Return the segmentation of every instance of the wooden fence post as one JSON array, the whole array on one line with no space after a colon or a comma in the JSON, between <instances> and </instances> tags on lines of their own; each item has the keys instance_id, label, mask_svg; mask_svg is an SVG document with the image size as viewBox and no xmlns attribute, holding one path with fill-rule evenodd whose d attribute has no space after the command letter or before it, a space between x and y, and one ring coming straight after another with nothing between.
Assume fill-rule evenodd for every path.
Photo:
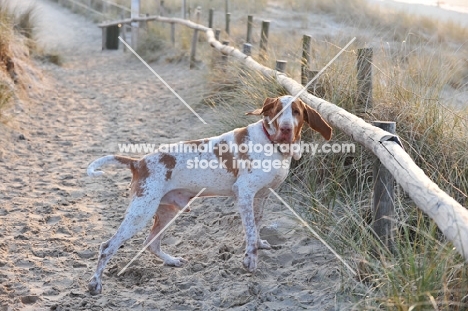
<instances>
[{"instance_id":1,"label":"wooden fence post","mask_svg":"<svg viewBox=\"0 0 468 311\"><path fill-rule=\"evenodd\" d=\"M198 29L194 29L194 30L191 47L190 62L190 69L192 69L195 67L196 61L195 57L196 55L196 48L198 40Z\"/></svg>"},{"instance_id":2,"label":"wooden fence post","mask_svg":"<svg viewBox=\"0 0 468 311\"><path fill-rule=\"evenodd\" d=\"M198 6L195 11L195 22L198 24L200 24L201 13L202 9L201 6Z\"/></svg>"},{"instance_id":3,"label":"wooden fence post","mask_svg":"<svg viewBox=\"0 0 468 311\"><path fill-rule=\"evenodd\" d=\"M122 25L121 23L120 33L122 38L124 42L127 42L126 37L127 25L123 23ZM123 44L123 52L125 53L127 50L127 48L125 44ZM123 11L121 14L121 18L123 21L124 17L125 17Z\"/></svg>"},{"instance_id":4,"label":"wooden fence post","mask_svg":"<svg viewBox=\"0 0 468 311\"><path fill-rule=\"evenodd\" d=\"M106 50L107 34L107 29L106 27L102 27L102 50Z\"/></svg>"},{"instance_id":5,"label":"wooden fence post","mask_svg":"<svg viewBox=\"0 0 468 311\"><path fill-rule=\"evenodd\" d=\"M248 43L244 43L243 46L243 53L248 56L251 56L252 46L252 44Z\"/></svg>"},{"instance_id":6,"label":"wooden fence post","mask_svg":"<svg viewBox=\"0 0 468 311\"><path fill-rule=\"evenodd\" d=\"M147 31L148 31L148 27L149 23L148 20L146 20L143 25L143 28ZM145 15L146 19L147 18L150 16L147 12Z\"/></svg>"},{"instance_id":7,"label":"wooden fence post","mask_svg":"<svg viewBox=\"0 0 468 311\"><path fill-rule=\"evenodd\" d=\"M303 47L301 65L301 83L302 85L306 85L310 80L308 79L312 79L307 75L309 74L310 58L311 40L311 36L305 35L303 37Z\"/></svg>"},{"instance_id":8,"label":"wooden fence post","mask_svg":"<svg viewBox=\"0 0 468 311\"><path fill-rule=\"evenodd\" d=\"M364 107L364 113L373 108L372 81L372 68L373 48L363 48L358 50L357 61L357 103L359 108Z\"/></svg>"},{"instance_id":9,"label":"wooden fence post","mask_svg":"<svg viewBox=\"0 0 468 311\"><path fill-rule=\"evenodd\" d=\"M160 3L160 7L159 14L160 16L164 16L166 15L165 13L164 0L161 0Z\"/></svg>"},{"instance_id":10,"label":"wooden fence post","mask_svg":"<svg viewBox=\"0 0 468 311\"><path fill-rule=\"evenodd\" d=\"M224 65L226 63L228 59L228 55L223 53L222 52L222 56L221 58L223 62ZM222 44L226 46L230 45L229 44L229 41L223 41Z\"/></svg>"},{"instance_id":11,"label":"wooden fence post","mask_svg":"<svg viewBox=\"0 0 468 311\"><path fill-rule=\"evenodd\" d=\"M395 223L394 218L395 214L394 205L394 178L388 169L387 170L377 158L374 163L373 174L373 181L374 185L373 194L373 203L372 210L373 220L372 227L374 231L380 239L383 244L391 251L393 247L394 231ZM396 132L396 122L374 121L371 123L375 126L393 134Z\"/></svg>"},{"instance_id":12,"label":"wooden fence post","mask_svg":"<svg viewBox=\"0 0 468 311\"><path fill-rule=\"evenodd\" d=\"M138 46L139 25L139 22L132 22L131 24L132 28L132 32L131 45L134 50L136 50ZM132 0L131 3L131 18L134 18L139 17L140 11L140 0Z\"/></svg>"},{"instance_id":13,"label":"wooden fence post","mask_svg":"<svg viewBox=\"0 0 468 311\"><path fill-rule=\"evenodd\" d=\"M276 70L281 73L284 73L286 68L287 62L288 61L282 60L277 60L276 62L276 66L275 70Z\"/></svg>"},{"instance_id":14,"label":"wooden fence post","mask_svg":"<svg viewBox=\"0 0 468 311\"><path fill-rule=\"evenodd\" d=\"M172 46L175 46L175 23L173 22L171 23L170 24L170 34Z\"/></svg>"},{"instance_id":15,"label":"wooden fence post","mask_svg":"<svg viewBox=\"0 0 468 311\"><path fill-rule=\"evenodd\" d=\"M208 28L213 28L213 21L214 9L212 8L210 9L209 10L209 15L208 24Z\"/></svg>"},{"instance_id":16,"label":"wooden fence post","mask_svg":"<svg viewBox=\"0 0 468 311\"><path fill-rule=\"evenodd\" d=\"M216 29L215 32L215 38L218 42L220 38L221 29L220 31L220 29Z\"/></svg>"},{"instance_id":17,"label":"wooden fence post","mask_svg":"<svg viewBox=\"0 0 468 311\"><path fill-rule=\"evenodd\" d=\"M261 35L260 48L260 58L264 60L266 59L267 45L268 41L268 37L269 27L270 21L262 21Z\"/></svg>"},{"instance_id":18,"label":"wooden fence post","mask_svg":"<svg viewBox=\"0 0 468 311\"><path fill-rule=\"evenodd\" d=\"M230 34L230 23L231 13L226 13L226 23L225 28L226 26L225 30L228 35Z\"/></svg>"},{"instance_id":19,"label":"wooden fence post","mask_svg":"<svg viewBox=\"0 0 468 311\"><path fill-rule=\"evenodd\" d=\"M102 11L103 15L106 15L108 11L108 3L103 1L102 4Z\"/></svg>"},{"instance_id":20,"label":"wooden fence post","mask_svg":"<svg viewBox=\"0 0 468 311\"><path fill-rule=\"evenodd\" d=\"M185 20L187 15L186 12L186 0L182 0L181 14L181 18Z\"/></svg>"},{"instance_id":21,"label":"wooden fence post","mask_svg":"<svg viewBox=\"0 0 468 311\"><path fill-rule=\"evenodd\" d=\"M246 42L248 43L252 43L251 35L252 35L253 17L252 15L248 15L247 26L247 31Z\"/></svg>"}]
</instances>

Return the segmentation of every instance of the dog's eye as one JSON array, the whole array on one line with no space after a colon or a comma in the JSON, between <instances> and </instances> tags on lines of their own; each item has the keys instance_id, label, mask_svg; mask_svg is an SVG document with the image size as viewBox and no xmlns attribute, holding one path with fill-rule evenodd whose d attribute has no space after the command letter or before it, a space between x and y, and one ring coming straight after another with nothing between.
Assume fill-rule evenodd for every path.
<instances>
[{"instance_id":1,"label":"dog's eye","mask_svg":"<svg viewBox=\"0 0 468 311\"><path fill-rule=\"evenodd\" d=\"M295 109L293 111L294 116L295 115L296 115L300 114L299 110Z\"/></svg>"}]
</instances>

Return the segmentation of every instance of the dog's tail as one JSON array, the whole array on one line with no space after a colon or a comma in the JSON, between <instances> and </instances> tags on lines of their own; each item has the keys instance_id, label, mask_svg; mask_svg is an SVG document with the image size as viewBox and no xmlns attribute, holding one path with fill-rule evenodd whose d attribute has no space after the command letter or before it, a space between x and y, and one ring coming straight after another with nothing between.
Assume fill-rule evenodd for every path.
<instances>
[{"instance_id":1,"label":"dog's tail","mask_svg":"<svg viewBox=\"0 0 468 311\"><path fill-rule=\"evenodd\" d=\"M95 171L104 165L110 164L119 165L123 165L133 170L135 166L135 164L140 160L131 158L115 155L108 155L103 157L102 157L94 161L88 166L87 171L88 176L95 177L103 175L105 173L102 171Z\"/></svg>"}]
</instances>

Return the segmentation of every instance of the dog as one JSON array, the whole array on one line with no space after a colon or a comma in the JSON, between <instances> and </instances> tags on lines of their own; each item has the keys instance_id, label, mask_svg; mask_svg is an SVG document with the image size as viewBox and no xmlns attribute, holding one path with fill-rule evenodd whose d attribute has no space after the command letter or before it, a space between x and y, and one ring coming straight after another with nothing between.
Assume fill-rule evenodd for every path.
<instances>
[{"instance_id":1,"label":"dog","mask_svg":"<svg viewBox=\"0 0 468 311\"><path fill-rule=\"evenodd\" d=\"M145 245L153 239L201 189L205 188L200 197L221 196L235 197L240 213L245 232L246 246L243 264L248 271L253 272L257 269L257 249L270 249L269 243L265 240L260 239L258 231L263 212L263 205L270 192L269 188L277 188L285 179L288 174L291 158L298 160L301 156L300 148L293 148L300 145L302 127L305 122L314 130L318 132L328 141L332 135L332 129L323 119L318 112L298 99L287 105L292 99L291 95L277 98L267 98L262 107L245 114L263 116L261 120L245 127L236 129L215 137L171 144L169 150L161 150L138 159L114 155L105 156L94 161L87 167L88 176L99 176L104 173L98 170L102 165L111 164L125 166L132 171L132 179L130 193L131 200L123 221L115 234L100 246L97 268L88 285L89 291L93 296L102 292L102 273L107 263L123 243L143 229L153 217L154 223L146 240ZM187 261L180 257L174 257L162 251L160 245L161 235L148 246L148 250L162 259L165 265L181 266ZM269 162L269 170L261 165Z\"/></svg>"}]
</instances>

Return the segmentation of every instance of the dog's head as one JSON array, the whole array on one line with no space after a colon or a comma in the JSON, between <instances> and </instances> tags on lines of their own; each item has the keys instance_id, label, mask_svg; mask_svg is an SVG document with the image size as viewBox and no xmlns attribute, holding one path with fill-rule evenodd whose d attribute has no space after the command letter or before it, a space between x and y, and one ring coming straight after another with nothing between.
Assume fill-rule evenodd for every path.
<instances>
[{"instance_id":1,"label":"dog's head","mask_svg":"<svg viewBox=\"0 0 468 311\"><path fill-rule=\"evenodd\" d=\"M293 96L284 96L276 98L267 98L264 103L262 108L257 109L251 112L245 113L248 115L263 115L265 128L269 134L272 141L276 143L285 144L290 144L299 141L303 124L306 123L314 130L320 133L326 140L330 140L332 133L332 129L323 119L317 111L307 105L299 99L294 100L290 105L289 103ZM271 124L269 122L273 120Z\"/></svg>"}]
</instances>

